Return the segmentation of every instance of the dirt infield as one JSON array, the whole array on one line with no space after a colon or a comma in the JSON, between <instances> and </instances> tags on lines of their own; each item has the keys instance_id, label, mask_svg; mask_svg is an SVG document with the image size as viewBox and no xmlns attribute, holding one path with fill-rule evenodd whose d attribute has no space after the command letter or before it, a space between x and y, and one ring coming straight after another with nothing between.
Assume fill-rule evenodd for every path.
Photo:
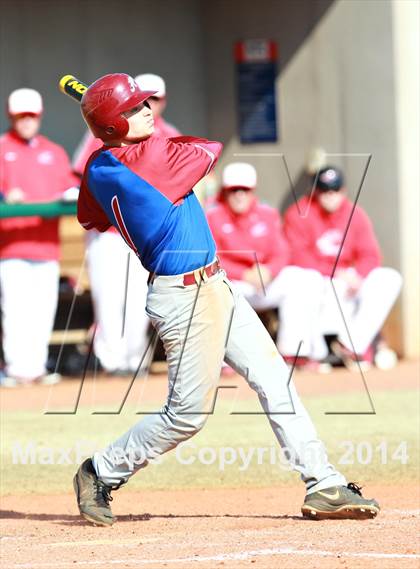
<instances>
[{"instance_id":1,"label":"dirt infield","mask_svg":"<svg viewBox=\"0 0 420 569\"><path fill-rule=\"evenodd\" d=\"M271 569L307 567L320 568L418 568L420 564L419 530L420 526L420 493L418 485L403 480L397 485L383 484L379 481L365 488L367 497L375 496L383 508L377 519L362 522L352 521L330 521L316 522L305 520L299 515L304 489L299 484L266 488L224 488L134 492L127 486L114 495L113 510L119 521L111 528L92 527L80 519L73 495L20 495L6 496L1 499L1 518L0 565L2 569L93 567L108 569L115 567L133 568L145 566L155 568L225 567L230 568L255 567ZM80 385L75 381L67 381L51 389L41 386L30 389L1 390L1 408L6 411L44 409L47 395L56 405L67 405L78 391ZM296 375L296 384L303 395L311 395L359 391L363 388L360 376L339 371L328 377L304 373ZM373 371L365 376L370 392L418 388L418 363L403 363L394 372ZM84 387L80 402L84 405L112 403L126 390L128 381L99 379L95 381L89 380ZM147 388L148 398L155 401L165 396L166 379L162 376L153 378ZM230 385L238 385L241 398L254 397L250 389L238 377L223 381Z\"/></svg>"},{"instance_id":2,"label":"dirt infield","mask_svg":"<svg viewBox=\"0 0 420 569\"><path fill-rule=\"evenodd\" d=\"M247 490L241 489L230 490L151 492L135 494L122 490L115 502L114 510L120 520L111 528L92 527L79 519L72 496L46 496L8 497L3 499L1 556L3 569L89 567L111 568L116 567L132 568L145 566L153 568L172 567L186 568L199 567L222 567L297 568L305 565L315 568L418 568L420 563L418 543L419 501L418 487L403 485L399 487L375 486L369 488L369 493L375 495L382 504L383 511L375 521L307 521L300 517L301 489L279 488Z\"/></svg>"}]
</instances>

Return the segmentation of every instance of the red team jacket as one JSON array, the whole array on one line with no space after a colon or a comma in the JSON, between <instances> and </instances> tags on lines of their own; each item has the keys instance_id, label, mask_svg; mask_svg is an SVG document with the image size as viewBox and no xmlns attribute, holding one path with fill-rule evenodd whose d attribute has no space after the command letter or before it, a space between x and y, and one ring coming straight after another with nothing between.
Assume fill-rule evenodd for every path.
<instances>
[{"instance_id":1,"label":"red team jacket","mask_svg":"<svg viewBox=\"0 0 420 569\"><path fill-rule=\"evenodd\" d=\"M282 233L279 213L275 209L260 203L255 198L248 212L239 215L232 212L226 203L222 201L207 211L207 218L217 246L217 253L221 261L221 265L226 271L228 277L234 280L242 280L244 271L252 267L256 262L256 256L259 263L267 266L274 278L289 262L289 250L288 245Z\"/></svg>"},{"instance_id":2,"label":"red team jacket","mask_svg":"<svg viewBox=\"0 0 420 569\"><path fill-rule=\"evenodd\" d=\"M25 203L47 202L57 200L66 189L77 184L77 180L73 177L68 156L63 148L41 135L37 135L29 142L23 140L11 130L0 137L0 191L5 197L12 188L21 188L25 194ZM30 217L10 218L0 219L0 259L58 260L59 256L59 247L58 218L46 219L36 216Z\"/></svg>"},{"instance_id":3,"label":"red team jacket","mask_svg":"<svg viewBox=\"0 0 420 569\"><path fill-rule=\"evenodd\" d=\"M309 202L309 195L298 200L299 208L294 204L287 210L284 219L284 229L291 248L291 263L300 267L315 269L326 276L331 276L335 263L354 204L346 198L336 212L328 213L320 206L315 197ZM356 206L337 265L337 269L355 268L359 275L363 277L367 276L371 270L381 265L380 250L370 220L362 208ZM307 216L300 216L307 211Z\"/></svg>"}]
</instances>

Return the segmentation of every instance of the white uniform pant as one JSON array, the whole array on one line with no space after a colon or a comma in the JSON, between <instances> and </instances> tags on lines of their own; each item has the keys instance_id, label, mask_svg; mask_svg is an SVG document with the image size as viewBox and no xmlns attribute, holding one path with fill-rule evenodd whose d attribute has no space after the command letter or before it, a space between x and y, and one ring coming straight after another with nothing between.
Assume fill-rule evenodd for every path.
<instances>
[{"instance_id":1,"label":"white uniform pant","mask_svg":"<svg viewBox=\"0 0 420 569\"><path fill-rule=\"evenodd\" d=\"M146 309L164 345L168 363L169 394L167 402L160 412L145 417L103 451L94 454L93 463L99 478L109 485L114 486L126 481L140 468L146 466L151 459L168 451L195 434L202 428L213 407L223 359L245 378L258 395L264 411L279 442L290 453L293 468L300 474L309 493L335 485L346 484L345 479L328 461L324 447L318 438L314 427L296 392L293 382L289 382L289 371L267 331L244 297L234 290L222 270L199 285L183 286L183 276L157 277L149 287Z\"/></svg>"},{"instance_id":2,"label":"white uniform pant","mask_svg":"<svg viewBox=\"0 0 420 569\"><path fill-rule=\"evenodd\" d=\"M57 261L36 261L17 259L0 260L0 287L3 339L3 348L6 366L6 374L29 381L45 374L48 355L48 346L54 323L58 297L59 265Z\"/></svg>"},{"instance_id":3,"label":"white uniform pant","mask_svg":"<svg viewBox=\"0 0 420 569\"><path fill-rule=\"evenodd\" d=\"M121 369L136 371L147 347L147 332L149 321L144 311L146 301L148 272L144 269L136 256L128 247L117 233L90 231L88 235L88 267L97 328L94 343L95 353L104 369L110 371ZM127 296L126 291L128 257L130 257L129 266Z\"/></svg>"},{"instance_id":4,"label":"white uniform pant","mask_svg":"<svg viewBox=\"0 0 420 569\"><path fill-rule=\"evenodd\" d=\"M399 272L394 269L381 267L372 270L363 281L362 285L356 295L349 297L347 284L342 279L334 279L334 288L330 278L320 276L323 282L323 292L320 298L318 330L312 341L313 359L323 359L327 354L327 348L323 339L325 334L337 334L339 340L345 347L361 356L364 354L378 333L396 300L400 291L402 283L402 278Z\"/></svg>"},{"instance_id":5,"label":"white uniform pant","mask_svg":"<svg viewBox=\"0 0 420 569\"><path fill-rule=\"evenodd\" d=\"M278 308L280 320L277 338L277 346L281 354L289 356L298 356L309 357L311 349L311 341L316 331L319 314L319 299L324 287L317 271L293 266L288 266L281 271L264 290L260 292L252 284L242 281L232 281L236 289L242 293L251 305L257 312L268 309Z\"/></svg>"}]
</instances>

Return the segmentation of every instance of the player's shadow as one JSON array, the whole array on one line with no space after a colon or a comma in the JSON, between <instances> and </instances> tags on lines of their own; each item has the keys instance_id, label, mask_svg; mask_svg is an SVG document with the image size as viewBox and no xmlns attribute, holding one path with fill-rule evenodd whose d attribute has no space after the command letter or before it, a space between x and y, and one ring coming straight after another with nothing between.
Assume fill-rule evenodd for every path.
<instances>
[{"instance_id":1,"label":"player's shadow","mask_svg":"<svg viewBox=\"0 0 420 569\"><path fill-rule=\"evenodd\" d=\"M286 515L265 515L228 514L153 514L146 513L137 515L129 514L116 516L118 522L143 522L155 519L219 519L223 518L242 519L258 519L289 520L306 521L308 520L300 516ZM0 510L0 519L26 519L34 521L46 521L69 526L77 526L92 525L85 521L78 515L68 515L36 513L27 513L11 510Z\"/></svg>"}]
</instances>

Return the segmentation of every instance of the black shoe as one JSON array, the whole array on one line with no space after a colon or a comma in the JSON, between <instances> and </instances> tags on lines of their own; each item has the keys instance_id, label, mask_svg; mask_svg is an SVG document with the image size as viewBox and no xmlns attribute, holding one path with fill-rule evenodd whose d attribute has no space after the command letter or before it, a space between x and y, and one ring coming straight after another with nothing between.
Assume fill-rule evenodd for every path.
<instances>
[{"instance_id":1,"label":"black shoe","mask_svg":"<svg viewBox=\"0 0 420 569\"><path fill-rule=\"evenodd\" d=\"M360 487L353 483L350 483L346 486L335 486L310 494L305 497L304 503L301 509L303 516L313 519L364 519L375 518L380 510L379 504L375 500L363 498Z\"/></svg>"},{"instance_id":2,"label":"black shoe","mask_svg":"<svg viewBox=\"0 0 420 569\"><path fill-rule=\"evenodd\" d=\"M92 463L91 459L87 459L82 463L73 479L73 484L80 513L86 520L96 525L105 526L109 526L113 524L116 518L113 515L109 503L112 499L110 493L113 488L106 485L98 479Z\"/></svg>"}]
</instances>

